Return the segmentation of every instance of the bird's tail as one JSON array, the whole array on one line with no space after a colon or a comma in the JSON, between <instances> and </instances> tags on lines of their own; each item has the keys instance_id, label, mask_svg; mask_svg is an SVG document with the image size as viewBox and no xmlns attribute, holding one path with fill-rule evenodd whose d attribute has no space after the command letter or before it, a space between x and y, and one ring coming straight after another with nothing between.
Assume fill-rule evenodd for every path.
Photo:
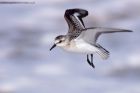
<instances>
[{"instance_id":1,"label":"bird's tail","mask_svg":"<svg viewBox=\"0 0 140 93\"><path fill-rule=\"evenodd\" d=\"M97 50L96 54L97 53L102 59L107 59L109 56L109 52L100 45L98 44L96 44Z\"/></svg>"}]
</instances>

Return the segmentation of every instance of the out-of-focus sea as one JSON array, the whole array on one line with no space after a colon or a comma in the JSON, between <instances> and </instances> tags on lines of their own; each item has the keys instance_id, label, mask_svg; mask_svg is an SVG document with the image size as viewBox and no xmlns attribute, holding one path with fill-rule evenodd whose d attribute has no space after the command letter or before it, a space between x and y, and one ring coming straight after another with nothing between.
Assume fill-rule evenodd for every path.
<instances>
[{"instance_id":1,"label":"out-of-focus sea","mask_svg":"<svg viewBox=\"0 0 140 93\"><path fill-rule=\"evenodd\" d=\"M140 93L140 27L140 0L34 0L35 4L0 4L0 93ZM67 23L65 21L63 16L66 9L70 8L81 8L85 9L89 11L89 15L84 20L86 27L98 26L107 27L111 27L127 29L135 31L131 33L119 33L102 35L98 41L103 47L110 51L110 56L108 60L101 60L96 54L94 58L95 69L91 68L86 61L86 55L81 54L77 54L66 52L59 48L57 48L50 52L49 49L52 45L55 37L60 34L66 34L68 29Z\"/></svg>"}]
</instances>

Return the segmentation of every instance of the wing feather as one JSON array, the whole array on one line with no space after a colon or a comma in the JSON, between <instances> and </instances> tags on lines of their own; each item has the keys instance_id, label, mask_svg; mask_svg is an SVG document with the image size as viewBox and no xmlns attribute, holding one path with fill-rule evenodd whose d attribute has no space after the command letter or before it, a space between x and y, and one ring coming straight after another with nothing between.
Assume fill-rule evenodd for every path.
<instances>
[{"instance_id":1,"label":"wing feather","mask_svg":"<svg viewBox=\"0 0 140 93\"><path fill-rule=\"evenodd\" d=\"M76 8L74 9L67 9L65 12L64 17L67 22L68 26L69 26L69 30L67 35L71 36L72 38L74 34L75 35L77 35L73 37L75 37L79 36L81 32L82 29L85 29L85 26L83 21L82 18L87 16L88 15L88 11L81 9Z\"/></svg>"},{"instance_id":2,"label":"wing feather","mask_svg":"<svg viewBox=\"0 0 140 93\"><path fill-rule=\"evenodd\" d=\"M81 39L81 38L85 40L87 42L92 43L90 44L95 44L97 40L100 35L106 33L110 33L123 32L133 32L131 30L119 29L115 28L111 28L97 27L93 27L91 28L87 28L84 30L82 32L78 38L77 36L77 39Z\"/></svg>"}]
</instances>

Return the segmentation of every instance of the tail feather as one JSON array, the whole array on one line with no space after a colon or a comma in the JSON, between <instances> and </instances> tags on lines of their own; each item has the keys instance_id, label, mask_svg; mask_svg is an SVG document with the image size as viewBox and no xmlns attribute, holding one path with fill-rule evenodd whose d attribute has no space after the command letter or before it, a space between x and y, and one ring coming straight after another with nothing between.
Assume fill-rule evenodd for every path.
<instances>
[{"instance_id":1,"label":"tail feather","mask_svg":"<svg viewBox=\"0 0 140 93\"><path fill-rule=\"evenodd\" d=\"M97 49L97 54L103 59L107 59L109 56L109 52L101 46L98 44L97 43L98 51Z\"/></svg>"}]
</instances>

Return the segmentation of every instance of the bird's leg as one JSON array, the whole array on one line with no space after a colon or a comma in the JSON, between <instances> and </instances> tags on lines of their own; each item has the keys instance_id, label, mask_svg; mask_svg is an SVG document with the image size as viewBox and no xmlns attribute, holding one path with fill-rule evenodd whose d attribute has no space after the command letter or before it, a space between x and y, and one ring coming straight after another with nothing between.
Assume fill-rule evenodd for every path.
<instances>
[{"instance_id":1,"label":"bird's leg","mask_svg":"<svg viewBox=\"0 0 140 93\"><path fill-rule=\"evenodd\" d=\"M87 61L90 66L91 64L91 62L90 62L88 54L87 55Z\"/></svg>"},{"instance_id":2,"label":"bird's leg","mask_svg":"<svg viewBox=\"0 0 140 93\"><path fill-rule=\"evenodd\" d=\"M93 63L93 54L91 54L91 60L90 62L89 57L87 53L87 60L88 64L94 68L95 68L94 64Z\"/></svg>"},{"instance_id":3,"label":"bird's leg","mask_svg":"<svg viewBox=\"0 0 140 93\"><path fill-rule=\"evenodd\" d=\"M95 67L93 63L93 54L91 54L91 65L94 69Z\"/></svg>"}]
</instances>

